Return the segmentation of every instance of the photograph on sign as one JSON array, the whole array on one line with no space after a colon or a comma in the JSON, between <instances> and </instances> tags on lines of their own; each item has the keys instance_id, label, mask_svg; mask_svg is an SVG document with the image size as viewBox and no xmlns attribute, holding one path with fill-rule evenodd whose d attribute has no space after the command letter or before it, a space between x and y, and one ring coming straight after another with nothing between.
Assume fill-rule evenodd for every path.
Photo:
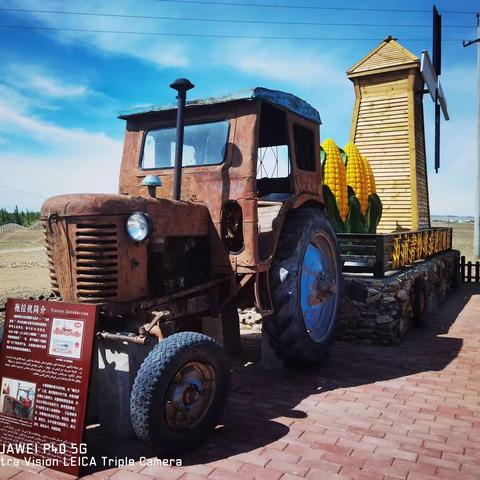
<instances>
[{"instance_id":1,"label":"photograph on sign","mask_svg":"<svg viewBox=\"0 0 480 480\"><path fill-rule=\"evenodd\" d=\"M81 347L82 343L84 322L79 320L72 320L60 318L53 318L52 327L52 331L50 339L49 350L50 355L73 358L79 359L81 355Z\"/></svg>"},{"instance_id":2,"label":"photograph on sign","mask_svg":"<svg viewBox=\"0 0 480 480\"><path fill-rule=\"evenodd\" d=\"M5 377L1 379L0 411L1 413L26 420L31 421L33 417L33 409L35 400L36 384L31 382L27 382L23 380L15 379Z\"/></svg>"}]
</instances>

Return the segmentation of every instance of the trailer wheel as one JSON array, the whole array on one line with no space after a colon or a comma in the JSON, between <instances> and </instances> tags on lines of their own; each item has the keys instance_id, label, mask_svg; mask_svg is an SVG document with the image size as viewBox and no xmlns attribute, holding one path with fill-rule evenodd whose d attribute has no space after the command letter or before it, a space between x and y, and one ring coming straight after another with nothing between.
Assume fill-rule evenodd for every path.
<instances>
[{"instance_id":1,"label":"trailer wheel","mask_svg":"<svg viewBox=\"0 0 480 480\"><path fill-rule=\"evenodd\" d=\"M136 376L132 389L130 401L130 413L134 431L141 440L155 444L166 452L177 452L189 449L201 443L218 422L223 411L228 393L230 380L230 368L222 347L213 339L203 334L192 332L182 332L170 336L156 345L143 362Z\"/></svg>"},{"instance_id":2,"label":"trailer wheel","mask_svg":"<svg viewBox=\"0 0 480 480\"><path fill-rule=\"evenodd\" d=\"M264 318L264 331L268 335L270 344L278 356L289 366L301 366L321 362L333 340L339 312L342 287L341 261L335 233L325 213L317 209L305 208L295 211L286 219L270 271L270 281L274 315Z\"/></svg>"}]
</instances>

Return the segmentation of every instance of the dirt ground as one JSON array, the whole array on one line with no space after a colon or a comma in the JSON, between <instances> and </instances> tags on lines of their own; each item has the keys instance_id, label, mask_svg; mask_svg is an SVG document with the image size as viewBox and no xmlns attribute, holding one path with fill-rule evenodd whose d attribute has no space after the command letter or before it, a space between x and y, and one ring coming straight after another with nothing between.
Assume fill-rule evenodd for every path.
<instances>
[{"instance_id":1,"label":"dirt ground","mask_svg":"<svg viewBox=\"0 0 480 480\"><path fill-rule=\"evenodd\" d=\"M24 297L44 295L49 295L49 280L47 259L43 243L43 231L24 229L0 235L0 306L4 303L8 297Z\"/></svg>"},{"instance_id":2,"label":"dirt ground","mask_svg":"<svg viewBox=\"0 0 480 480\"><path fill-rule=\"evenodd\" d=\"M476 261L473 254L473 245L474 225L471 223L461 223L457 224L451 223L436 223L438 222L432 224L432 226L437 227L449 227L453 228L453 248L458 250L462 253L460 254L465 256L467 261Z\"/></svg>"}]
</instances>

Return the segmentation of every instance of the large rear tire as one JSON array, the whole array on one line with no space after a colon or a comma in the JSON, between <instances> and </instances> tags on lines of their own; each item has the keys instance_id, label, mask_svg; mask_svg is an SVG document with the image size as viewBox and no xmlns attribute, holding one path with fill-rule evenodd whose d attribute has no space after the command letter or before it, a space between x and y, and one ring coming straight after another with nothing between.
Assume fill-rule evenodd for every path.
<instances>
[{"instance_id":1,"label":"large rear tire","mask_svg":"<svg viewBox=\"0 0 480 480\"><path fill-rule=\"evenodd\" d=\"M203 334L192 332L182 332L168 337L155 346L143 362L138 372L132 389L130 403L130 413L133 427L136 434L141 440L154 444L165 452L174 453L190 449L202 443L220 419L227 399L230 381L230 367L222 348L214 339Z\"/></svg>"},{"instance_id":2,"label":"large rear tire","mask_svg":"<svg viewBox=\"0 0 480 480\"><path fill-rule=\"evenodd\" d=\"M270 271L270 281L274 314L264 319L264 331L268 336L271 347L287 366L302 366L321 362L333 341L340 308L342 285L341 261L335 233L327 217L323 211L311 208L302 208L291 213L285 222Z\"/></svg>"}]
</instances>

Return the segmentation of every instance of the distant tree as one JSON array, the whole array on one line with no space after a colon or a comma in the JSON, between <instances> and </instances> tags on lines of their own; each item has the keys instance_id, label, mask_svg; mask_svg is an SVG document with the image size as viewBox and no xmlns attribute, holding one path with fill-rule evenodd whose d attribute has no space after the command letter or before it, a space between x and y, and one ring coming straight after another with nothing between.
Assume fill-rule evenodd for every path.
<instances>
[{"instance_id":1,"label":"distant tree","mask_svg":"<svg viewBox=\"0 0 480 480\"><path fill-rule=\"evenodd\" d=\"M0 209L0 226L9 223L16 223L27 227L31 225L40 219L40 212L33 212L28 210L20 211L17 205L13 212L8 212L5 208Z\"/></svg>"},{"instance_id":2,"label":"distant tree","mask_svg":"<svg viewBox=\"0 0 480 480\"><path fill-rule=\"evenodd\" d=\"M13 214L13 222L21 225L22 223L22 219L20 213L18 209L18 205L17 207L16 205Z\"/></svg>"}]
</instances>

